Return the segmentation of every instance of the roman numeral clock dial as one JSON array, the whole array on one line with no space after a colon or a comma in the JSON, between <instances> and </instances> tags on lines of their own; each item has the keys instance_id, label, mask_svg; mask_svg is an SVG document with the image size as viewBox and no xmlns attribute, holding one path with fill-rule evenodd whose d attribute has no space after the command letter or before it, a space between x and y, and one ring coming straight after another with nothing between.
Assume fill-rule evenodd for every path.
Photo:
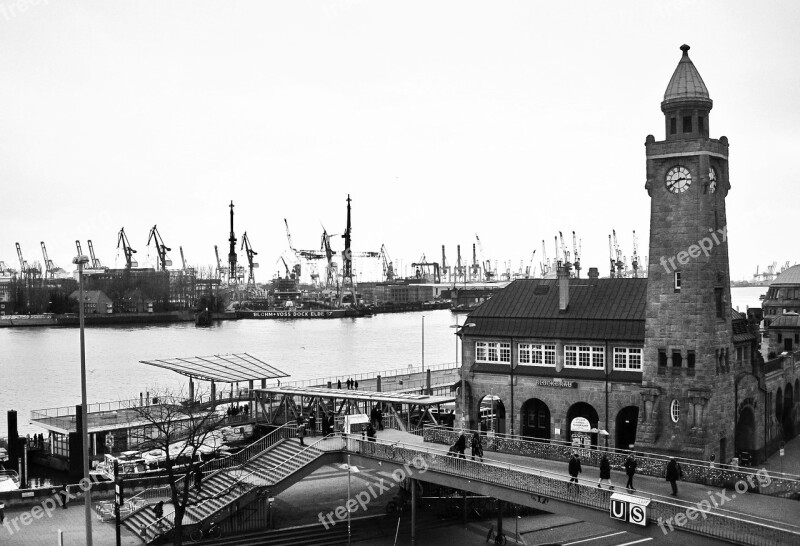
<instances>
[{"instance_id":1,"label":"roman numeral clock dial","mask_svg":"<svg viewBox=\"0 0 800 546\"><path fill-rule=\"evenodd\" d=\"M685 193L690 187L692 180L691 173L685 167L679 166L675 166L667 173L665 182L667 190L675 194Z\"/></svg>"}]
</instances>

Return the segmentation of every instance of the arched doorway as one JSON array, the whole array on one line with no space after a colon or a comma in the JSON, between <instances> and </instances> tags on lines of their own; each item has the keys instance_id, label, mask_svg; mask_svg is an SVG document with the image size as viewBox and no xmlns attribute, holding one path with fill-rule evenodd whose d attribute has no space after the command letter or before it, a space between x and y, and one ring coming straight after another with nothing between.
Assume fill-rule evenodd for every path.
<instances>
[{"instance_id":1,"label":"arched doorway","mask_svg":"<svg viewBox=\"0 0 800 546\"><path fill-rule=\"evenodd\" d=\"M484 422L487 430L495 433L506 434L506 411L503 403L499 396L490 394L483 397L478 406L478 416L477 421L482 430Z\"/></svg>"},{"instance_id":2,"label":"arched doorway","mask_svg":"<svg viewBox=\"0 0 800 546\"><path fill-rule=\"evenodd\" d=\"M572 405L567 412L567 440L576 446L587 447L590 445L597 446L597 434L588 432L585 425L588 424L588 428L597 428L599 419L596 410L589 404L585 402L579 402Z\"/></svg>"},{"instance_id":3,"label":"arched doorway","mask_svg":"<svg viewBox=\"0 0 800 546\"><path fill-rule=\"evenodd\" d=\"M738 420L735 431L735 446L736 456L739 457L742 452L749 452L752 456L756 451L756 433L755 418L753 410L751 406L745 406L739 414Z\"/></svg>"},{"instance_id":4,"label":"arched doorway","mask_svg":"<svg viewBox=\"0 0 800 546\"><path fill-rule=\"evenodd\" d=\"M617 415L616 422L616 440L615 447L618 449L631 449L635 443L639 409L638 406L627 406L621 410Z\"/></svg>"},{"instance_id":5,"label":"arched doorway","mask_svg":"<svg viewBox=\"0 0 800 546\"><path fill-rule=\"evenodd\" d=\"M542 440L549 441L551 434L551 417L549 407L544 402L536 398L526 400L521 409L522 417L522 428L521 432L522 436Z\"/></svg>"},{"instance_id":6,"label":"arched doorway","mask_svg":"<svg viewBox=\"0 0 800 546\"><path fill-rule=\"evenodd\" d=\"M781 422L783 426L784 438L787 441L795 436L794 417L794 409L793 388L791 383L787 383L784 390L783 411L781 419Z\"/></svg>"}]
</instances>

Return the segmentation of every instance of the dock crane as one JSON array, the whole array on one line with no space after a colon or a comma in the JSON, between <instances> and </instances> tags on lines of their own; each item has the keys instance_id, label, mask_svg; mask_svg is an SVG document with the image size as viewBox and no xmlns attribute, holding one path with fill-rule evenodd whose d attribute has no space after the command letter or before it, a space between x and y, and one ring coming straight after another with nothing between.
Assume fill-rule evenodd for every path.
<instances>
[{"instance_id":1,"label":"dock crane","mask_svg":"<svg viewBox=\"0 0 800 546\"><path fill-rule=\"evenodd\" d=\"M78 254L76 255L81 256L83 255L81 244L79 240L76 240L75 243L76 243L76 247Z\"/></svg>"},{"instance_id":2,"label":"dock crane","mask_svg":"<svg viewBox=\"0 0 800 546\"><path fill-rule=\"evenodd\" d=\"M466 266L462 262L461 252L460 249L460 245L457 245L457 263L455 271L453 278L454 286L458 279L463 277L465 284L466 282Z\"/></svg>"},{"instance_id":3,"label":"dock crane","mask_svg":"<svg viewBox=\"0 0 800 546\"><path fill-rule=\"evenodd\" d=\"M49 259L48 255L44 241L41 241L41 246L44 260L45 272L45 278L53 279L55 275L55 272L58 268L51 259Z\"/></svg>"},{"instance_id":4,"label":"dock crane","mask_svg":"<svg viewBox=\"0 0 800 546\"><path fill-rule=\"evenodd\" d=\"M580 264L580 253L581 251L580 244L577 240L575 231L572 232L573 240L573 266L576 272L576 277L580 278L581 265Z\"/></svg>"},{"instance_id":5,"label":"dock crane","mask_svg":"<svg viewBox=\"0 0 800 546\"><path fill-rule=\"evenodd\" d=\"M546 247L545 240L542 240L542 261L540 264L541 273L543 279L550 271L549 264L546 253Z\"/></svg>"},{"instance_id":6,"label":"dock crane","mask_svg":"<svg viewBox=\"0 0 800 546\"><path fill-rule=\"evenodd\" d=\"M159 258L158 264L160 265L160 270L165 272L167 267L172 265L172 261L166 256L166 253L172 250L164 244L163 239L157 229L157 225L154 225L149 234L147 245L150 245L151 241L155 241L156 248Z\"/></svg>"},{"instance_id":7,"label":"dock crane","mask_svg":"<svg viewBox=\"0 0 800 546\"><path fill-rule=\"evenodd\" d=\"M563 259L563 266L566 267L568 274L571 270L573 265L570 261L570 253L567 249L566 244L565 246L563 235L561 231L559 231L560 247L561 254Z\"/></svg>"},{"instance_id":8,"label":"dock crane","mask_svg":"<svg viewBox=\"0 0 800 546\"><path fill-rule=\"evenodd\" d=\"M476 246L473 242L472 249L473 250L472 257L472 264L470 270L470 280L479 280L480 278L481 267L477 260Z\"/></svg>"},{"instance_id":9,"label":"dock crane","mask_svg":"<svg viewBox=\"0 0 800 546\"><path fill-rule=\"evenodd\" d=\"M391 282L395 280L395 274L392 261L388 254L385 245L382 244L381 248L380 253L382 259L383 271L383 275L386 282Z\"/></svg>"},{"instance_id":10,"label":"dock crane","mask_svg":"<svg viewBox=\"0 0 800 546\"><path fill-rule=\"evenodd\" d=\"M9 276L13 276L16 272L16 270L6 265L6 263L2 261L0 261L0 276L5 275Z\"/></svg>"},{"instance_id":11,"label":"dock crane","mask_svg":"<svg viewBox=\"0 0 800 546\"><path fill-rule=\"evenodd\" d=\"M450 268L446 259L445 249L445 245L442 245L442 261L441 272L442 276L446 279L450 274Z\"/></svg>"},{"instance_id":12,"label":"dock crane","mask_svg":"<svg viewBox=\"0 0 800 546\"><path fill-rule=\"evenodd\" d=\"M183 271L187 270L186 269L186 265L184 253L182 247L183 246L179 246L179 250L181 258L182 268Z\"/></svg>"},{"instance_id":13,"label":"dock crane","mask_svg":"<svg viewBox=\"0 0 800 546\"><path fill-rule=\"evenodd\" d=\"M338 278L338 271L337 264L332 260L335 253L331 248L330 241L331 236L327 232L323 225L323 231L321 241L321 250L324 250L327 262L326 271L326 288L331 289L335 288L338 293L339 289Z\"/></svg>"},{"instance_id":14,"label":"dock crane","mask_svg":"<svg viewBox=\"0 0 800 546\"><path fill-rule=\"evenodd\" d=\"M634 278L638 278L639 261L638 252L638 243L635 230L633 230L633 253L631 259L631 263L634 275Z\"/></svg>"},{"instance_id":15,"label":"dock crane","mask_svg":"<svg viewBox=\"0 0 800 546\"><path fill-rule=\"evenodd\" d=\"M625 276L625 272L624 271L625 265L622 259L622 252L618 244L615 230L612 229L612 235L609 235L609 245L610 267L610 277L613 278L617 277L621 278Z\"/></svg>"},{"instance_id":16,"label":"dock crane","mask_svg":"<svg viewBox=\"0 0 800 546\"><path fill-rule=\"evenodd\" d=\"M138 262L131 256L137 252L137 251L131 248L123 227L120 229L118 237L118 250L121 245L125 256L126 264L127 269L138 267Z\"/></svg>"},{"instance_id":17,"label":"dock crane","mask_svg":"<svg viewBox=\"0 0 800 546\"><path fill-rule=\"evenodd\" d=\"M475 235L478 249L480 256L480 264L483 269L484 274L484 278L487 282L493 280L496 276L496 268L493 270L491 267L491 263L489 259L485 259L484 249L477 233Z\"/></svg>"},{"instance_id":18,"label":"dock crane","mask_svg":"<svg viewBox=\"0 0 800 546\"><path fill-rule=\"evenodd\" d=\"M91 263L92 268L100 269L104 267L103 266L100 260L96 258L92 242L91 240L87 240L90 255ZM78 255L81 255L80 251Z\"/></svg>"},{"instance_id":19,"label":"dock crane","mask_svg":"<svg viewBox=\"0 0 800 546\"><path fill-rule=\"evenodd\" d=\"M219 256L218 247L217 245L214 245L215 256L217 265L216 274L218 280L222 281L223 277L227 276L228 273L226 268L221 265L221 261Z\"/></svg>"},{"instance_id":20,"label":"dock crane","mask_svg":"<svg viewBox=\"0 0 800 546\"><path fill-rule=\"evenodd\" d=\"M240 250L245 249L249 268L249 277L247 282L247 286L255 287L254 273L254 269L259 267L259 264L254 262L253 257L258 254L252 248L246 231L242 236L242 245Z\"/></svg>"},{"instance_id":21,"label":"dock crane","mask_svg":"<svg viewBox=\"0 0 800 546\"><path fill-rule=\"evenodd\" d=\"M425 255L423 254L418 262L412 263L412 267L417 268L416 270L418 274L417 277L420 277L427 281L430 277L430 269L433 268L433 274L432 279L435 284L439 284L441 280L440 273L439 264L435 262L428 262Z\"/></svg>"},{"instance_id":22,"label":"dock crane","mask_svg":"<svg viewBox=\"0 0 800 546\"><path fill-rule=\"evenodd\" d=\"M528 266L526 267L525 272L525 278L534 278L535 274L535 266L534 262L535 254L536 250L534 249L532 253L530 261Z\"/></svg>"}]
</instances>

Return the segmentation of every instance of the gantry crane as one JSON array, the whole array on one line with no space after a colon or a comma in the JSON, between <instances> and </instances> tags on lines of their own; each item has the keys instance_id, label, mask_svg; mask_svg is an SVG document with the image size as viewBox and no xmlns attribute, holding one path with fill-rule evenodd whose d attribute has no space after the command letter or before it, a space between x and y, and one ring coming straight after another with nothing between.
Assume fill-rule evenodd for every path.
<instances>
[{"instance_id":1,"label":"gantry crane","mask_svg":"<svg viewBox=\"0 0 800 546\"><path fill-rule=\"evenodd\" d=\"M534 249L532 253L531 258L529 264L526 268L525 273L525 278L535 278L535 266L534 262L535 254L536 250Z\"/></svg>"},{"instance_id":2,"label":"gantry crane","mask_svg":"<svg viewBox=\"0 0 800 546\"><path fill-rule=\"evenodd\" d=\"M327 262L326 269L326 280L325 287L328 289L334 289L334 287L338 294L339 287L338 278L338 271L337 264L334 262L333 257L335 253L332 249L330 243L330 237L323 225L323 230L321 242L321 249L324 250Z\"/></svg>"},{"instance_id":3,"label":"gantry crane","mask_svg":"<svg viewBox=\"0 0 800 546\"><path fill-rule=\"evenodd\" d=\"M478 261L477 258L476 244L474 242L472 245L472 264L470 268L470 280L480 280L481 274L481 266Z\"/></svg>"},{"instance_id":4,"label":"gantry crane","mask_svg":"<svg viewBox=\"0 0 800 546\"><path fill-rule=\"evenodd\" d=\"M636 233L633 229L633 255L632 253L631 263L635 279L638 278L639 261L638 252L638 243Z\"/></svg>"},{"instance_id":5,"label":"gantry crane","mask_svg":"<svg viewBox=\"0 0 800 546\"><path fill-rule=\"evenodd\" d=\"M620 277L624 277L625 273L625 265L622 259L622 252L618 244L615 230L612 229L612 235L609 235L609 246L610 268L610 278Z\"/></svg>"},{"instance_id":6,"label":"gantry crane","mask_svg":"<svg viewBox=\"0 0 800 546\"><path fill-rule=\"evenodd\" d=\"M441 272L442 276L446 279L451 273L451 269L447 262L445 250L445 245L442 245L442 259Z\"/></svg>"},{"instance_id":7,"label":"gantry crane","mask_svg":"<svg viewBox=\"0 0 800 546\"><path fill-rule=\"evenodd\" d=\"M156 250L159 258L158 261L157 271L160 265L160 271L166 271L168 266L172 266L172 262L166 255L166 253L172 250L164 244L163 239L157 229L157 225L154 225L149 234L147 245L150 245L151 241L155 241Z\"/></svg>"},{"instance_id":8,"label":"gantry crane","mask_svg":"<svg viewBox=\"0 0 800 546\"><path fill-rule=\"evenodd\" d=\"M218 250L218 246L214 244L214 248L217 266L216 271L216 276L218 280L222 281L224 276L227 278L228 273L227 268L222 266Z\"/></svg>"},{"instance_id":9,"label":"gantry crane","mask_svg":"<svg viewBox=\"0 0 800 546\"><path fill-rule=\"evenodd\" d=\"M127 269L138 267L138 262L131 257L138 251L131 248L123 226L120 230L118 236L118 250L121 245L125 256L126 264Z\"/></svg>"},{"instance_id":10,"label":"gantry crane","mask_svg":"<svg viewBox=\"0 0 800 546\"><path fill-rule=\"evenodd\" d=\"M51 259L49 259L44 241L40 242L43 254L45 270L45 278L53 279L55 275L55 271L58 269Z\"/></svg>"},{"instance_id":11,"label":"gantry crane","mask_svg":"<svg viewBox=\"0 0 800 546\"><path fill-rule=\"evenodd\" d=\"M435 262L428 262L424 254L423 254L419 261L411 264L415 268L421 268L417 270L419 274L417 276L426 280L430 278L430 269L433 268L433 274L432 279L435 284L439 284L441 281L439 266L439 264Z\"/></svg>"},{"instance_id":12,"label":"gantry crane","mask_svg":"<svg viewBox=\"0 0 800 546\"><path fill-rule=\"evenodd\" d=\"M382 260L384 281L391 282L395 280L395 274L392 261L388 254L385 245L382 244L380 252Z\"/></svg>"},{"instance_id":13,"label":"gantry crane","mask_svg":"<svg viewBox=\"0 0 800 546\"><path fill-rule=\"evenodd\" d=\"M92 242L91 240L87 240L90 255L91 263L92 268L99 269L104 268L100 260L96 258Z\"/></svg>"},{"instance_id":14,"label":"gantry crane","mask_svg":"<svg viewBox=\"0 0 800 546\"><path fill-rule=\"evenodd\" d=\"M247 258L249 270L249 277L247 283L247 287L255 287L254 269L259 267L259 263L255 263L253 259L257 254L252 248L246 231L243 233L242 240L242 245L240 250L245 249Z\"/></svg>"},{"instance_id":15,"label":"gantry crane","mask_svg":"<svg viewBox=\"0 0 800 546\"><path fill-rule=\"evenodd\" d=\"M496 276L496 268L492 269L490 260L486 259L483 247L481 242L477 233L475 234L477 246L480 256L480 263L483 269L483 274L484 280L488 281L492 281Z\"/></svg>"}]
</instances>

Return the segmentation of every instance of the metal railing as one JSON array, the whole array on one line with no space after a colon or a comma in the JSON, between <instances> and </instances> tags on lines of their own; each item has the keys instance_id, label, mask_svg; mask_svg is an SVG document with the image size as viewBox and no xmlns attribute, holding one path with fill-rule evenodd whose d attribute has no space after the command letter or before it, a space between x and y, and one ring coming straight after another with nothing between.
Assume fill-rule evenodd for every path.
<instances>
[{"instance_id":1,"label":"metal railing","mask_svg":"<svg viewBox=\"0 0 800 546\"><path fill-rule=\"evenodd\" d=\"M416 366L410 365L405 368L399 368L375 372L367 372L344 376L333 376L304 380L299 380L282 383L282 386L304 387L309 386L321 386L326 387L329 381L334 386L339 379L343 383L348 379L352 379L358 381L362 381L366 379L375 379L379 375L383 378L409 374L422 373L422 366ZM448 362L424 366L424 371L428 370L435 371L451 369L457 369L454 363ZM372 390L364 388L359 387L362 390Z\"/></svg>"}]
</instances>

